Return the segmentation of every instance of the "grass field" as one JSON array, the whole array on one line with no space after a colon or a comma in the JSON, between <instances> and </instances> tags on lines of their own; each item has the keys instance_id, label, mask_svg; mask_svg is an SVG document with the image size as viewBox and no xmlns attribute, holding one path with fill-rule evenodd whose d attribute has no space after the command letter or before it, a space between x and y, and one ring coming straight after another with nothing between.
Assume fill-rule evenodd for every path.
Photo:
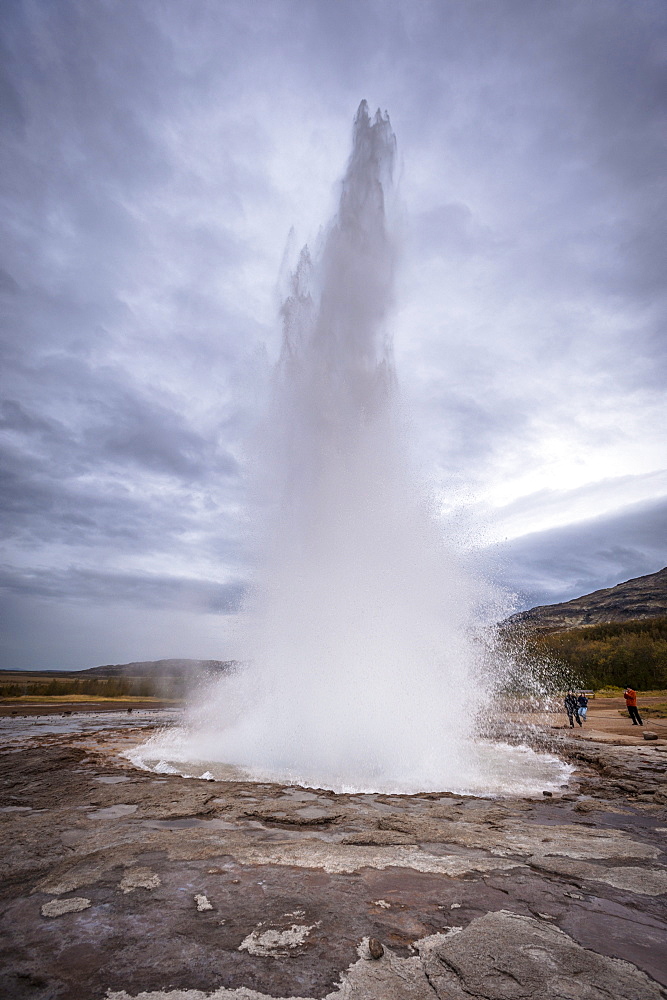
<instances>
[{"instance_id":1,"label":"grass field","mask_svg":"<svg viewBox=\"0 0 667 1000\"><path fill-rule=\"evenodd\" d=\"M657 718L667 718L667 701L657 704L647 705L639 704L639 712L642 717ZM627 715L627 711L620 708L619 713L624 716Z\"/></svg>"},{"instance_id":2,"label":"grass field","mask_svg":"<svg viewBox=\"0 0 667 1000\"><path fill-rule=\"evenodd\" d=\"M45 699L60 698L69 702L111 699L116 700L138 698L142 700L177 701L183 697L186 687L185 678L176 676L165 676L156 678L143 676L98 677L92 676L81 677L64 671L63 675L34 672L13 671L0 673L0 700Z\"/></svg>"},{"instance_id":3,"label":"grass field","mask_svg":"<svg viewBox=\"0 0 667 1000\"><path fill-rule=\"evenodd\" d=\"M178 705L182 699L168 699L155 696L128 695L114 696L93 696L81 694L71 694L69 695L25 695L5 697L0 696L0 701L21 704L86 704L92 701L104 703L125 703L129 704L138 703L161 703L170 702Z\"/></svg>"}]
</instances>

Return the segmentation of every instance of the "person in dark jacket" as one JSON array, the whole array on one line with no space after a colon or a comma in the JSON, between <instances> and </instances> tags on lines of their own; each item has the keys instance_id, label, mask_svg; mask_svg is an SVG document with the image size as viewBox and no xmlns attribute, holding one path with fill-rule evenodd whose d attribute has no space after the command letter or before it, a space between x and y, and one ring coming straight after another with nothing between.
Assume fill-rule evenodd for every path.
<instances>
[{"instance_id":1,"label":"person in dark jacket","mask_svg":"<svg viewBox=\"0 0 667 1000\"><path fill-rule=\"evenodd\" d=\"M564 701L565 711L566 711L571 728L574 728L574 723L575 717L579 726L583 726L578 714L578 706L577 697L572 689L567 691Z\"/></svg>"},{"instance_id":2,"label":"person in dark jacket","mask_svg":"<svg viewBox=\"0 0 667 1000\"><path fill-rule=\"evenodd\" d=\"M578 709L577 710L578 719L583 723L586 719L587 713L588 699L584 692L580 690L577 700Z\"/></svg>"}]
</instances>

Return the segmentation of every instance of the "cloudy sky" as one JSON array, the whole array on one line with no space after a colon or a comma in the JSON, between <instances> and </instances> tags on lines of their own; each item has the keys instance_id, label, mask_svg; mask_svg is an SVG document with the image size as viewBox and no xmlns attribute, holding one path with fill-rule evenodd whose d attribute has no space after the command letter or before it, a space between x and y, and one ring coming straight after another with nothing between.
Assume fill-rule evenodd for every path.
<instances>
[{"instance_id":1,"label":"cloudy sky","mask_svg":"<svg viewBox=\"0 0 667 1000\"><path fill-rule=\"evenodd\" d=\"M483 570L516 594L519 607L563 600L661 568L667 563L665 412L667 8L662 0L337 0L58 0L6 0L1 9L0 106L3 132L0 291L2 306L2 667L64 668L172 656L234 656L234 616L249 575L244 494L247 443L261 406L263 377L278 345L279 273L291 226L303 244L329 219L350 146L352 118L362 97L389 113L399 144L402 256L393 326L399 379L412 419L414 460L439 501L444 530L474 547Z\"/></svg>"}]
</instances>

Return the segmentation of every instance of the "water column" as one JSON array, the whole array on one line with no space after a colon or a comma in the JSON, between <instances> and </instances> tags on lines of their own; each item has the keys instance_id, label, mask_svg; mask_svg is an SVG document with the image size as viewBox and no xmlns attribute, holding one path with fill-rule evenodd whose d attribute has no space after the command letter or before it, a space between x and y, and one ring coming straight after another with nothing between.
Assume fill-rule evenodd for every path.
<instances>
[{"instance_id":1,"label":"water column","mask_svg":"<svg viewBox=\"0 0 667 1000\"><path fill-rule=\"evenodd\" d=\"M492 688L489 654L474 613L482 587L462 571L431 512L426 491L410 460L392 348L391 327L396 251L391 222L396 142L388 117L378 112L372 119L363 101L354 121L352 152L341 184L338 208L316 250L302 249L282 311L283 340L255 458L253 518L258 564L246 611L246 665L207 690L190 711L186 725L147 742L132 757L139 765L186 773L286 781L338 790L385 791L527 792L551 787L562 779L562 764L532 750L488 743L478 737L476 722Z\"/></svg>"}]
</instances>

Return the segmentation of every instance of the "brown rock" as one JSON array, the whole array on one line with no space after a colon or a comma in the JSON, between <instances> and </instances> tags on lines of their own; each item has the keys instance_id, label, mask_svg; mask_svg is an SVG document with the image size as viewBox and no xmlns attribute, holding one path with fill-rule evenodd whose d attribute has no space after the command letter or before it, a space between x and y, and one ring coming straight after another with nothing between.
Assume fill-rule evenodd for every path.
<instances>
[{"instance_id":1,"label":"brown rock","mask_svg":"<svg viewBox=\"0 0 667 1000\"><path fill-rule=\"evenodd\" d=\"M617 1000L659 1000L664 994L659 985L630 963L607 957L583 948L558 928L542 921L501 910L474 919L462 933L450 935L430 950L425 949L424 964L427 977L439 1000L465 1000L473 996L479 1000L505 1000L522 997L532 1000L552 1000L568 996L591 1000L595 997L613 997Z\"/></svg>"},{"instance_id":2,"label":"brown rock","mask_svg":"<svg viewBox=\"0 0 667 1000\"><path fill-rule=\"evenodd\" d=\"M384 952L384 948L381 942L375 938L370 938L368 944L368 948L370 956L373 960L377 960L383 956Z\"/></svg>"}]
</instances>

